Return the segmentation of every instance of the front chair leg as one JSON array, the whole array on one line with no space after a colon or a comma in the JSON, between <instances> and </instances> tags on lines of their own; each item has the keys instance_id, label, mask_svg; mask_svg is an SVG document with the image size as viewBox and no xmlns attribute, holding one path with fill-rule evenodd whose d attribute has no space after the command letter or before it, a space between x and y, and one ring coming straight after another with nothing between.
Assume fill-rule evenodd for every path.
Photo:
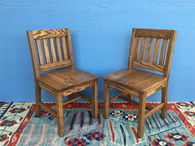
<instances>
[{"instance_id":1,"label":"front chair leg","mask_svg":"<svg viewBox=\"0 0 195 146\"><path fill-rule=\"evenodd\" d=\"M63 111L63 106L62 102L63 104L62 95L61 93L57 93L56 98L56 104L57 114L58 128L58 132L59 136L62 136L60 137L64 136L64 126Z\"/></svg>"},{"instance_id":2,"label":"front chair leg","mask_svg":"<svg viewBox=\"0 0 195 146\"><path fill-rule=\"evenodd\" d=\"M36 90L35 88L36 92L36 113L37 117L40 117L41 115L41 105L40 107L39 102L41 102L41 89L37 84L36 86Z\"/></svg>"},{"instance_id":3,"label":"front chair leg","mask_svg":"<svg viewBox=\"0 0 195 146\"><path fill-rule=\"evenodd\" d=\"M98 116L98 82L96 79L94 85L92 88L92 114L93 118L97 118Z\"/></svg>"},{"instance_id":4,"label":"front chair leg","mask_svg":"<svg viewBox=\"0 0 195 146\"><path fill-rule=\"evenodd\" d=\"M109 118L109 89L107 81L104 80L104 118Z\"/></svg>"},{"instance_id":5,"label":"front chair leg","mask_svg":"<svg viewBox=\"0 0 195 146\"><path fill-rule=\"evenodd\" d=\"M162 103L164 103L164 105L162 109L161 110L161 117L165 119L167 115L167 95L168 91L167 87L168 89L167 84L166 86L162 88Z\"/></svg>"},{"instance_id":6,"label":"front chair leg","mask_svg":"<svg viewBox=\"0 0 195 146\"><path fill-rule=\"evenodd\" d=\"M139 105L138 120L138 136L139 138L143 137L144 131L144 127L145 115L146 101L146 94L144 93L140 93L139 100Z\"/></svg>"}]
</instances>

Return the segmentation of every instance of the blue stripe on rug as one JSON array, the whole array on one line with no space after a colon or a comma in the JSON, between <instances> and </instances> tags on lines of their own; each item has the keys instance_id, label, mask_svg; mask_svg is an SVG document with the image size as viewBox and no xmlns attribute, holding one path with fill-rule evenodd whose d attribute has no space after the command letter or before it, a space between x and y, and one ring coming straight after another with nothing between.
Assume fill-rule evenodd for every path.
<instances>
[{"instance_id":1,"label":"blue stripe on rug","mask_svg":"<svg viewBox=\"0 0 195 146\"><path fill-rule=\"evenodd\" d=\"M6 107L5 111L2 111L4 112L0 115L0 119L1 119L10 107L13 103L12 101L8 106L9 107ZM1 108L3 108L2 106Z\"/></svg>"},{"instance_id":2,"label":"blue stripe on rug","mask_svg":"<svg viewBox=\"0 0 195 146\"><path fill-rule=\"evenodd\" d=\"M126 145L126 134L125 133L122 125L120 125L120 129L124 138L124 145Z\"/></svg>"},{"instance_id":3,"label":"blue stripe on rug","mask_svg":"<svg viewBox=\"0 0 195 146\"><path fill-rule=\"evenodd\" d=\"M101 124L100 114L98 114L98 124Z\"/></svg>"},{"instance_id":4,"label":"blue stripe on rug","mask_svg":"<svg viewBox=\"0 0 195 146\"><path fill-rule=\"evenodd\" d=\"M83 127L84 119L84 112L82 112L81 115L81 120L80 127Z\"/></svg>"},{"instance_id":5,"label":"blue stripe on rug","mask_svg":"<svg viewBox=\"0 0 195 146\"><path fill-rule=\"evenodd\" d=\"M92 125L92 113L89 111L88 110L89 116L89 125Z\"/></svg>"},{"instance_id":6,"label":"blue stripe on rug","mask_svg":"<svg viewBox=\"0 0 195 146\"><path fill-rule=\"evenodd\" d=\"M77 113L76 112L73 116L73 118L71 122L70 129L68 130L72 130L73 129L73 125L74 125Z\"/></svg>"}]
</instances>

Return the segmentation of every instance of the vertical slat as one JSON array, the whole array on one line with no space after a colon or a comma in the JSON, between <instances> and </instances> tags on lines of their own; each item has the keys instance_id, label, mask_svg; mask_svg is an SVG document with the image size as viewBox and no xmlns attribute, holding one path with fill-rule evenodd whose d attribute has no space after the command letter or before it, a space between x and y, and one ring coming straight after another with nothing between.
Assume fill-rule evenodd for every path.
<instances>
[{"instance_id":1,"label":"vertical slat","mask_svg":"<svg viewBox=\"0 0 195 146\"><path fill-rule=\"evenodd\" d=\"M154 38L150 38L149 41L147 55L146 62L150 62L151 60L151 55L152 51L153 43Z\"/></svg>"},{"instance_id":2,"label":"vertical slat","mask_svg":"<svg viewBox=\"0 0 195 146\"><path fill-rule=\"evenodd\" d=\"M53 38L50 38L50 45L52 58L52 61L54 62L58 61L56 59L56 52L55 51L54 42Z\"/></svg>"},{"instance_id":3,"label":"vertical slat","mask_svg":"<svg viewBox=\"0 0 195 146\"><path fill-rule=\"evenodd\" d=\"M139 55L141 42L141 37L138 37L137 40L136 49L135 56L135 60L138 61L139 59Z\"/></svg>"},{"instance_id":4,"label":"vertical slat","mask_svg":"<svg viewBox=\"0 0 195 146\"><path fill-rule=\"evenodd\" d=\"M134 56L135 47L136 41L135 33L136 29L134 27L132 30L132 34L130 48L129 57L128 64L128 68L131 68L132 66L132 60Z\"/></svg>"},{"instance_id":5,"label":"vertical slat","mask_svg":"<svg viewBox=\"0 0 195 146\"><path fill-rule=\"evenodd\" d=\"M163 65L164 63L165 55L167 46L167 42L168 40L167 39L163 39L163 41L161 51L159 63L159 65Z\"/></svg>"},{"instance_id":6,"label":"vertical slat","mask_svg":"<svg viewBox=\"0 0 195 146\"><path fill-rule=\"evenodd\" d=\"M68 55L71 61L71 68L74 68L74 62L72 49L72 45L70 33L70 29L68 27L67 32L67 37L66 41L67 43L67 47Z\"/></svg>"},{"instance_id":7,"label":"vertical slat","mask_svg":"<svg viewBox=\"0 0 195 146\"><path fill-rule=\"evenodd\" d=\"M43 43L45 54L47 64L48 63L50 63L50 58L48 46L47 41L47 39L43 39Z\"/></svg>"},{"instance_id":8,"label":"vertical slat","mask_svg":"<svg viewBox=\"0 0 195 146\"><path fill-rule=\"evenodd\" d=\"M40 40L36 40L36 42L38 54L40 65L43 65L44 63L43 55L42 50L41 44Z\"/></svg>"},{"instance_id":9,"label":"vertical slat","mask_svg":"<svg viewBox=\"0 0 195 146\"><path fill-rule=\"evenodd\" d=\"M62 37L62 45L64 57L65 60L69 59L68 58L67 54L66 41L65 37Z\"/></svg>"},{"instance_id":10,"label":"vertical slat","mask_svg":"<svg viewBox=\"0 0 195 146\"><path fill-rule=\"evenodd\" d=\"M152 62L153 64L157 64L157 62L159 50L160 43L161 39L156 39L156 41L153 55L153 61Z\"/></svg>"},{"instance_id":11,"label":"vertical slat","mask_svg":"<svg viewBox=\"0 0 195 146\"><path fill-rule=\"evenodd\" d=\"M60 61L64 60L62 58L61 47L59 38L56 38L56 44L58 56L59 61Z\"/></svg>"},{"instance_id":12,"label":"vertical slat","mask_svg":"<svg viewBox=\"0 0 195 146\"><path fill-rule=\"evenodd\" d=\"M142 49L141 54L140 61L144 61L145 57L146 48L147 42L147 38L143 38Z\"/></svg>"}]
</instances>

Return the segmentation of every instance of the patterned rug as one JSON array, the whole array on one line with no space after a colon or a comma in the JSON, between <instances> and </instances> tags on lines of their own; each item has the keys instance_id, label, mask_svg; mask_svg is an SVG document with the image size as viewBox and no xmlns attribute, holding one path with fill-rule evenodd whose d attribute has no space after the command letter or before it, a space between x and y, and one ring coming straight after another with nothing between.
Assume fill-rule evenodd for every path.
<instances>
[{"instance_id":1,"label":"patterned rug","mask_svg":"<svg viewBox=\"0 0 195 146\"><path fill-rule=\"evenodd\" d=\"M194 102L176 102L168 104L168 112L166 120L160 117L160 110L145 120L144 137L139 139L136 135L137 133L138 108L139 107L124 103L111 103L110 118L105 120L102 115L103 111L103 103L99 103L99 112L97 120L92 118L91 107L90 103L74 103L64 106L65 136L60 138L57 134L57 120L50 114L44 110L42 110L42 116L39 118L36 117L35 104L31 102L15 102L11 103L7 103L2 107L0 109L0 145L19 146L33 146L37 145L46 146L86 146L84 145L93 146L122 146L120 145L131 146L135 145L144 146L188 146L195 145L195 107ZM159 103L148 103L147 106L154 107ZM54 103L47 103L51 106Z\"/></svg>"}]
</instances>

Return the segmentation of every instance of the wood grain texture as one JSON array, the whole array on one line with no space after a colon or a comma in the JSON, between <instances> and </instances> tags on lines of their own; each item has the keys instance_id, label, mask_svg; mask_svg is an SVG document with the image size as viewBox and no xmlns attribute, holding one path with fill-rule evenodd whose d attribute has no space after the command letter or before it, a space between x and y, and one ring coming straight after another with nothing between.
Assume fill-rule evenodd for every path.
<instances>
[{"instance_id":1,"label":"wood grain texture","mask_svg":"<svg viewBox=\"0 0 195 146\"><path fill-rule=\"evenodd\" d=\"M104 118L109 118L109 104L110 106L109 97L109 89L108 84L106 80L104 80Z\"/></svg>"},{"instance_id":2,"label":"wood grain texture","mask_svg":"<svg viewBox=\"0 0 195 146\"><path fill-rule=\"evenodd\" d=\"M58 57L59 62L63 60L62 57L61 47L60 43L60 39L58 38L56 38L56 45L57 49Z\"/></svg>"},{"instance_id":3,"label":"wood grain texture","mask_svg":"<svg viewBox=\"0 0 195 146\"><path fill-rule=\"evenodd\" d=\"M132 64L133 66L147 69L156 71L160 72L163 72L164 70L164 66L150 63L146 62L133 61Z\"/></svg>"},{"instance_id":4,"label":"wood grain texture","mask_svg":"<svg viewBox=\"0 0 195 146\"><path fill-rule=\"evenodd\" d=\"M135 33L135 29L133 29L132 32L131 42L129 56L128 67L131 68L132 64L131 64L134 56L135 48L136 40Z\"/></svg>"},{"instance_id":5,"label":"wood grain texture","mask_svg":"<svg viewBox=\"0 0 195 146\"><path fill-rule=\"evenodd\" d=\"M153 114L157 111L161 109L163 106L164 108L164 103L160 103L160 104L156 106L156 107L152 109L147 112L146 111L145 118L146 118Z\"/></svg>"},{"instance_id":6,"label":"wood grain texture","mask_svg":"<svg viewBox=\"0 0 195 146\"><path fill-rule=\"evenodd\" d=\"M63 37L67 35L67 30L65 29L53 29L49 30L36 30L32 31L33 35L33 39L41 39L52 38L59 37Z\"/></svg>"},{"instance_id":7,"label":"wood grain texture","mask_svg":"<svg viewBox=\"0 0 195 146\"><path fill-rule=\"evenodd\" d=\"M140 105L139 102L133 100L129 98L123 97L125 96L120 96L120 99L122 99L126 101L131 104L139 106ZM148 110L151 110L152 108L148 106L146 106L147 111Z\"/></svg>"},{"instance_id":8,"label":"wood grain texture","mask_svg":"<svg viewBox=\"0 0 195 146\"><path fill-rule=\"evenodd\" d=\"M161 39L156 39L156 41L153 55L153 59L152 63L155 64L157 64L158 55L159 51L160 43Z\"/></svg>"},{"instance_id":9,"label":"wood grain texture","mask_svg":"<svg viewBox=\"0 0 195 146\"><path fill-rule=\"evenodd\" d=\"M153 42L154 38L149 38L148 48L147 53L146 62L149 62L150 64L151 59L151 55L153 46Z\"/></svg>"},{"instance_id":10,"label":"wood grain texture","mask_svg":"<svg viewBox=\"0 0 195 146\"><path fill-rule=\"evenodd\" d=\"M93 86L94 85L94 81L88 83L84 83L80 85L72 87L69 89L65 89L67 90L63 91L63 96L67 96L72 94L76 94L76 93L85 89ZM85 97L82 98L85 99Z\"/></svg>"},{"instance_id":11,"label":"wood grain texture","mask_svg":"<svg viewBox=\"0 0 195 146\"><path fill-rule=\"evenodd\" d=\"M159 62L159 65L163 65L164 63L165 55L167 46L167 42L168 40L167 39L163 39L163 41L161 51Z\"/></svg>"},{"instance_id":12,"label":"wood grain texture","mask_svg":"<svg viewBox=\"0 0 195 146\"><path fill-rule=\"evenodd\" d=\"M27 33L33 66L35 78L36 96L36 112L38 117L41 116L41 106L57 118L58 126L58 136L64 136L64 126L63 109L63 105L68 104L82 98L92 103L92 109L93 117L96 118L98 117L98 88L97 84L98 76L94 75L78 69L74 69L74 63L72 51L72 47L70 35L70 29L55 29L51 30L28 31ZM56 97L56 105L52 107L48 106L41 101L41 88L45 90L50 93ZM92 99L84 95L79 96L74 98L73 94L78 94L78 92L90 87L92 87L93 94ZM63 102L62 97L71 95L68 101ZM67 69L55 70L53 69L58 69L67 66L71 67ZM40 76L40 72L51 71L49 70L54 70L47 73L42 73ZM42 46L40 39L44 40L43 41L43 51ZM45 55L46 64L44 61L43 52ZM36 41L37 51L36 53L35 43ZM60 37L62 37L62 42L60 42ZM38 65L38 57L40 63ZM55 108L57 112L53 110ZM53 42L55 38L55 43ZM64 38L67 37L67 39Z\"/></svg>"},{"instance_id":13,"label":"wood grain texture","mask_svg":"<svg viewBox=\"0 0 195 146\"><path fill-rule=\"evenodd\" d=\"M162 84L166 82L167 80L166 78L161 75L160 75L153 73L136 69L132 68L133 69L126 69L110 74L106 76L104 76L104 80L106 80L113 83L124 86L128 88L138 92L142 92L147 91L154 88L157 84L162 83Z\"/></svg>"},{"instance_id":14,"label":"wood grain texture","mask_svg":"<svg viewBox=\"0 0 195 146\"><path fill-rule=\"evenodd\" d=\"M62 103L62 107L63 106L73 102L82 98L83 97L79 96L74 98L73 98L66 101ZM49 108L53 109L56 109L57 107L57 105L54 105Z\"/></svg>"},{"instance_id":15,"label":"wood grain texture","mask_svg":"<svg viewBox=\"0 0 195 146\"><path fill-rule=\"evenodd\" d=\"M136 29L136 35L135 33L136 37L144 37L159 38L163 38L167 39L170 38L171 34L171 31L170 30L166 30L154 29L156 30L152 29Z\"/></svg>"},{"instance_id":16,"label":"wood grain texture","mask_svg":"<svg viewBox=\"0 0 195 146\"><path fill-rule=\"evenodd\" d=\"M72 87L86 83L93 81L99 78L97 77L99 76L94 75L84 71L77 69L62 69L64 70L60 70L53 72L48 73L41 75L38 81L42 83L52 87L57 90L60 91L71 88Z\"/></svg>"},{"instance_id":17,"label":"wood grain texture","mask_svg":"<svg viewBox=\"0 0 195 146\"><path fill-rule=\"evenodd\" d=\"M52 60L53 63L57 62L55 49L54 42L53 38L48 39L50 40L50 46L51 50Z\"/></svg>"},{"instance_id":18,"label":"wood grain texture","mask_svg":"<svg viewBox=\"0 0 195 146\"><path fill-rule=\"evenodd\" d=\"M45 52L46 63L51 63L50 59L50 55L48 46L47 39L43 39L44 52Z\"/></svg>"},{"instance_id":19,"label":"wood grain texture","mask_svg":"<svg viewBox=\"0 0 195 146\"><path fill-rule=\"evenodd\" d=\"M98 82L99 81L95 80L94 85L92 88L92 114L93 118L98 118Z\"/></svg>"},{"instance_id":20,"label":"wood grain texture","mask_svg":"<svg viewBox=\"0 0 195 146\"><path fill-rule=\"evenodd\" d=\"M142 61L143 62L145 58L146 47L147 43L147 38L143 38L142 47L140 61Z\"/></svg>"},{"instance_id":21,"label":"wood grain texture","mask_svg":"<svg viewBox=\"0 0 195 146\"><path fill-rule=\"evenodd\" d=\"M143 137L144 131L144 126L145 116L146 102L146 94L144 93L140 93L139 98L139 104L138 117L138 121L137 134L138 138L139 138Z\"/></svg>"},{"instance_id":22,"label":"wood grain texture","mask_svg":"<svg viewBox=\"0 0 195 146\"><path fill-rule=\"evenodd\" d=\"M161 102L164 104L161 111L161 117L165 119L167 116L167 99L168 91L168 87L166 84L165 87L162 88L162 98Z\"/></svg>"},{"instance_id":23,"label":"wood grain texture","mask_svg":"<svg viewBox=\"0 0 195 146\"><path fill-rule=\"evenodd\" d=\"M89 97L83 94L83 93L78 92L74 94L77 94L75 95L82 96L82 98L86 100L91 103L92 103L92 99Z\"/></svg>"},{"instance_id":24,"label":"wood grain texture","mask_svg":"<svg viewBox=\"0 0 195 146\"><path fill-rule=\"evenodd\" d=\"M43 54L41 45L41 41L40 40L36 40L36 44L38 53L39 61L40 65L43 65L44 63Z\"/></svg>"},{"instance_id":25,"label":"wood grain texture","mask_svg":"<svg viewBox=\"0 0 195 146\"><path fill-rule=\"evenodd\" d=\"M143 38L139 37L137 39L136 51L135 54L135 60L138 61L139 60L139 56L141 44L141 39Z\"/></svg>"},{"instance_id":26,"label":"wood grain texture","mask_svg":"<svg viewBox=\"0 0 195 146\"><path fill-rule=\"evenodd\" d=\"M110 103L120 98L121 97L128 95L128 93L122 93L120 94L115 96L109 99Z\"/></svg>"},{"instance_id":27,"label":"wood grain texture","mask_svg":"<svg viewBox=\"0 0 195 146\"><path fill-rule=\"evenodd\" d=\"M41 115L41 106L39 104L41 101L41 88L37 85L35 85L36 90L35 88L36 94L36 113L37 117L40 117Z\"/></svg>"},{"instance_id":28,"label":"wood grain texture","mask_svg":"<svg viewBox=\"0 0 195 146\"><path fill-rule=\"evenodd\" d=\"M103 77L104 79L104 117L107 118L109 117L109 103L114 101L120 98L128 102L139 106L138 119L138 131L137 135L139 138L143 137L144 129L144 119L153 114L160 109L162 108L161 117L165 118L167 113L166 114L167 106L167 92L168 80L173 51L176 35L176 31L172 30L166 30L144 29L133 29L133 40L130 48L134 48L135 40L135 36L138 37L137 41L136 50L134 54L134 51L130 51L128 68L110 74ZM146 106L146 98L161 89L162 89L162 103L156 107L151 109ZM116 89L123 92L121 94L109 99L109 87ZM158 74L133 68L138 67L151 70L156 71L163 73L163 75ZM154 39L156 39L153 55L153 59L151 64L151 57ZM161 53L159 56L159 50L161 39L163 39ZM139 103L133 100L133 96L139 97ZM143 38L141 56L140 53L140 46L142 36ZM166 55L166 48L168 39L169 39L169 43L168 47L167 56ZM146 54L147 39L149 36L148 49ZM122 94L125 95L129 94L128 98L121 96ZM150 110L146 114L145 111L146 108ZM166 62L164 67L164 58L166 57ZM135 57L131 59L131 58L135 54ZM157 64L157 60L159 60L159 64ZM140 55L140 60L138 59Z\"/></svg>"},{"instance_id":29,"label":"wood grain texture","mask_svg":"<svg viewBox=\"0 0 195 146\"><path fill-rule=\"evenodd\" d=\"M71 40L70 29L67 29L67 37L66 41L67 45L67 49L69 56L69 57L71 61L71 67L73 70L74 66L74 61L73 57L72 44Z\"/></svg>"},{"instance_id":30,"label":"wood grain texture","mask_svg":"<svg viewBox=\"0 0 195 146\"><path fill-rule=\"evenodd\" d=\"M39 66L40 73L41 72L43 72L56 69L59 68L69 66L71 65L71 61L69 60L65 60L67 61L56 62L48 64L46 64Z\"/></svg>"},{"instance_id":31,"label":"wood grain texture","mask_svg":"<svg viewBox=\"0 0 195 146\"><path fill-rule=\"evenodd\" d=\"M37 55L34 42L33 37L33 35L31 31L27 31L27 36L29 45L30 51L32 62L34 73L35 82L37 77L38 78L40 75L38 62L37 57Z\"/></svg>"},{"instance_id":32,"label":"wood grain texture","mask_svg":"<svg viewBox=\"0 0 195 146\"><path fill-rule=\"evenodd\" d=\"M62 37L62 45L64 57L65 60L69 59L68 58L67 52L66 41L65 37Z\"/></svg>"},{"instance_id":33,"label":"wood grain texture","mask_svg":"<svg viewBox=\"0 0 195 146\"><path fill-rule=\"evenodd\" d=\"M61 93L57 93L56 98L56 106L57 114L58 128L58 132L59 136L62 136L60 137L64 136L65 132L64 134L64 124L63 109L63 105L62 94Z\"/></svg>"},{"instance_id":34,"label":"wood grain texture","mask_svg":"<svg viewBox=\"0 0 195 146\"><path fill-rule=\"evenodd\" d=\"M167 53L166 61L165 65L165 69L163 73L163 74L165 77L169 77L170 70L172 59L174 49L175 43L177 32L178 31L172 30L171 33L171 38L169 39L169 43Z\"/></svg>"}]
</instances>

